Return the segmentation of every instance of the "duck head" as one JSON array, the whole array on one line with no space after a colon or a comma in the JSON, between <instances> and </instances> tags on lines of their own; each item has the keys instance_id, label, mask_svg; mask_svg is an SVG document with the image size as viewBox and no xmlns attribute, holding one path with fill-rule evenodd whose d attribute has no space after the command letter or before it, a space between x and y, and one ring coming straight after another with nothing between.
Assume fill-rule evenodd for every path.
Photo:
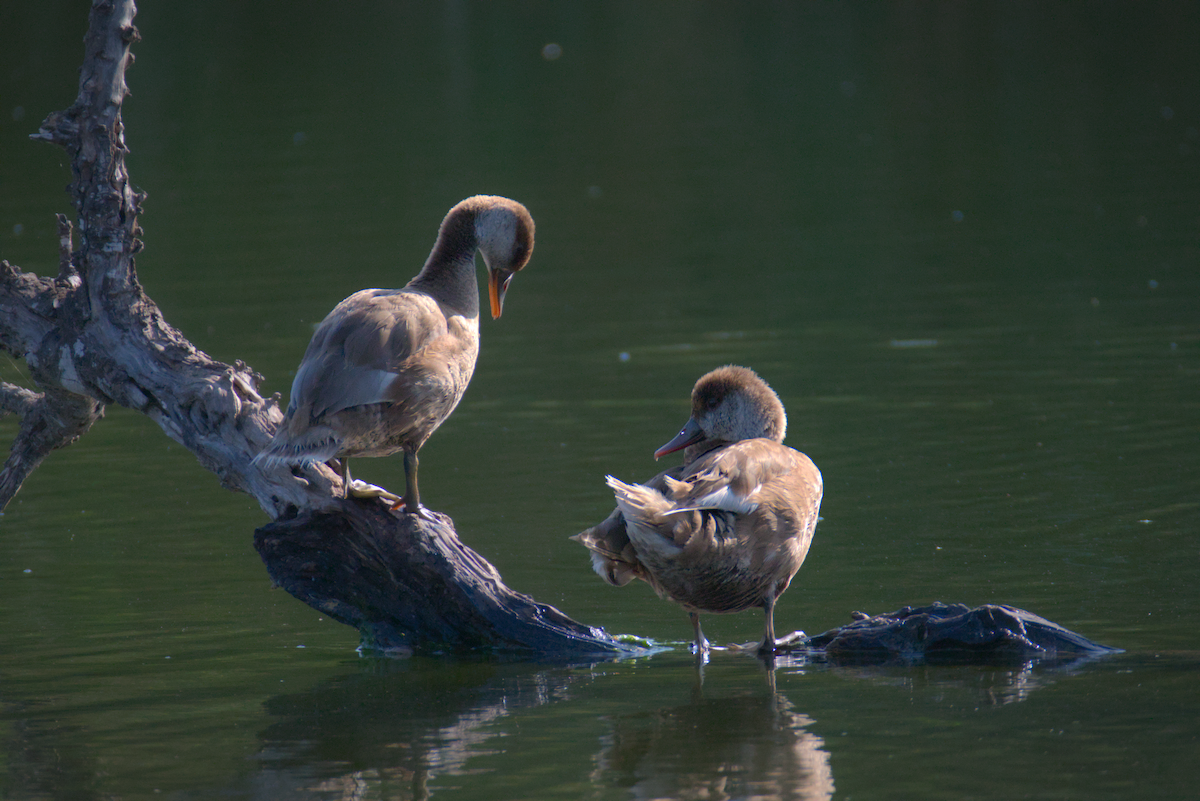
<instances>
[{"instance_id":1,"label":"duck head","mask_svg":"<svg viewBox=\"0 0 1200 801\"><path fill-rule=\"evenodd\" d=\"M470 200L483 201L474 221L476 240L488 271L488 284L491 313L494 319L501 316L504 297L514 274L528 263L534 247L534 222L528 210L521 204L506 198L495 196L481 196Z\"/></svg>"},{"instance_id":2,"label":"duck head","mask_svg":"<svg viewBox=\"0 0 1200 801\"><path fill-rule=\"evenodd\" d=\"M786 432L786 416L784 408L776 393L753 371L744 367L729 365L714 370L700 378L692 392L692 413L682 430L671 440L655 451L655 459L694 445L697 455L719 444L762 437L782 443Z\"/></svg>"}]
</instances>

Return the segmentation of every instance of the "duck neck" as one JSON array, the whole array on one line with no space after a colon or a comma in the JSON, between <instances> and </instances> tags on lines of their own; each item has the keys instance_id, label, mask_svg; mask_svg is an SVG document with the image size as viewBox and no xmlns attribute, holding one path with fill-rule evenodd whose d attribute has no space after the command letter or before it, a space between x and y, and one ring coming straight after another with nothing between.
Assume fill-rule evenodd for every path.
<instances>
[{"instance_id":1,"label":"duck neck","mask_svg":"<svg viewBox=\"0 0 1200 801\"><path fill-rule=\"evenodd\" d=\"M475 257L478 241L475 229L475 210L456 207L442 223L437 240L423 268L409 283L406 288L420 291L469 318L479 317L479 290L476 276Z\"/></svg>"},{"instance_id":2,"label":"duck neck","mask_svg":"<svg viewBox=\"0 0 1200 801\"><path fill-rule=\"evenodd\" d=\"M687 447L684 451L684 465L690 464L705 455L709 452L729 443L723 439L705 439Z\"/></svg>"}]
</instances>

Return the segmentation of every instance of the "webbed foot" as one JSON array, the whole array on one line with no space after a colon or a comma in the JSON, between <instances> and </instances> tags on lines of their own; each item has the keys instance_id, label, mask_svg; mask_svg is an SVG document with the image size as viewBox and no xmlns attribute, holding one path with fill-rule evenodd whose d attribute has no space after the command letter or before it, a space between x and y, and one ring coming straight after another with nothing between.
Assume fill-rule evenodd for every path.
<instances>
[{"instance_id":1,"label":"webbed foot","mask_svg":"<svg viewBox=\"0 0 1200 801\"><path fill-rule=\"evenodd\" d=\"M410 509L404 498L396 497L395 501L390 508L391 511L398 511L402 510L407 514L412 514L421 519L431 522L436 522L434 515L423 506L419 502L413 505L414 509Z\"/></svg>"},{"instance_id":2,"label":"webbed foot","mask_svg":"<svg viewBox=\"0 0 1200 801\"><path fill-rule=\"evenodd\" d=\"M761 643L742 646L745 650L756 649L759 656L772 656L794 650L808 641L804 631L794 631L779 639L764 639Z\"/></svg>"},{"instance_id":3,"label":"webbed foot","mask_svg":"<svg viewBox=\"0 0 1200 801\"><path fill-rule=\"evenodd\" d=\"M354 479L349 482L347 486L346 497L362 499L371 499L378 498L388 503L393 504L403 505L403 498L381 487L360 480Z\"/></svg>"}]
</instances>

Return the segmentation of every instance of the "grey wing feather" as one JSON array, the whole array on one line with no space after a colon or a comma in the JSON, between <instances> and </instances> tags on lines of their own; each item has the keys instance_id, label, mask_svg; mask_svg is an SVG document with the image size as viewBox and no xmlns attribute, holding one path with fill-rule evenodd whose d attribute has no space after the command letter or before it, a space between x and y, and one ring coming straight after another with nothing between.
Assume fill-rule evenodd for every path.
<instances>
[{"instance_id":1,"label":"grey wing feather","mask_svg":"<svg viewBox=\"0 0 1200 801\"><path fill-rule=\"evenodd\" d=\"M357 406L390 400L388 391L404 362L445 331L445 319L438 311L436 302L423 294L386 290L365 290L351 296L338 305L318 327L293 382L291 408L310 403L314 417Z\"/></svg>"}]
</instances>

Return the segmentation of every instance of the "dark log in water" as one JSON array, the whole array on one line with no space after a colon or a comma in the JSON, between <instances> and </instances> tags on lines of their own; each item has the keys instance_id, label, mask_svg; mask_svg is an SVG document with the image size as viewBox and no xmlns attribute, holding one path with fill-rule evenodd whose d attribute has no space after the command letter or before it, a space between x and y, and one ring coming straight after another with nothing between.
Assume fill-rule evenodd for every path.
<instances>
[{"instance_id":1,"label":"dark log in water","mask_svg":"<svg viewBox=\"0 0 1200 801\"><path fill-rule=\"evenodd\" d=\"M349 501L337 512L308 512L272 523L256 531L255 544L275 583L309 605L360 631L365 647L396 655L417 652L466 652L521 653L552 657L632 654L639 649L623 646L601 630L578 623L558 610L506 587L495 567L459 540L450 517L429 511L431 519L391 512L382 503Z\"/></svg>"},{"instance_id":2,"label":"dark log in water","mask_svg":"<svg viewBox=\"0 0 1200 801\"><path fill-rule=\"evenodd\" d=\"M987 604L973 608L961 603L950 604L936 603L922 607L905 607L895 612L873 616L856 613L859 620L808 639L803 646L822 653L832 661L875 662L936 662L940 663L993 662L1036 659L1048 660L1069 659L1115 653L1120 650L1098 644L1028 611L1005 605Z\"/></svg>"},{"instance_id":3,"label":"dark log in water","mask_svg":"<svg viewBox=\"0 0 1200 801\"><path fill-rule=\"evenodd\" d=\"M611 658L635 653L639 650L616 641L603 630L582 625L555 609L507 587L493 566L459 540L450 517L432 512L433 521L389 511L382 503L348 501L338 512L308 512L269 524L256 532L255 544L275 583L317 610L359 630L365 646L389 654L492 652L573 658L584 656ZM1015 660L1061 660L1119 652L1087 639L1033 613L1009 606L990 604L975 607L937 602L874 616L856 613L856 621L789 645L782 653L805 654L834 662L869 663L1006 663Z\"/></svg>"}]
</instances>

